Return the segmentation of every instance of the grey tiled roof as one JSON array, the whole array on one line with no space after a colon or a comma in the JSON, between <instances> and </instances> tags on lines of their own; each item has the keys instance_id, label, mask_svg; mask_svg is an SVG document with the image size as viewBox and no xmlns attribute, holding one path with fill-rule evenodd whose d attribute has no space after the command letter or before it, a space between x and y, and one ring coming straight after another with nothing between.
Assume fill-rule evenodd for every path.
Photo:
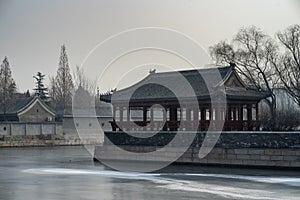
<instances>
[{"instance_id":1,"label":"grey tiled roof","mask_svg":"<svg viewBox=\"0 0 300 200\"><path fill-rule=\"evenodd\" d=\"M6 109L6 114L17 114L17 112L23 108L31 102L36 97L27 97L25 98L19 98L15 99L11 102L8 102L8 105ZM2 103L0 106L0 114L3 114L4 110L4 107Z\"/></svg>"},{"instance_id":2,"label":"grey tiled roof","mask_svg":"<svg viewBox=\"0 0 300 200\"><path fill-rule=\"evenodd\" d=\"M37 99L39 99L38 97L34 96L30 97L24 97L15 99L8 103L8 105L6 109L6 115L17 115L17 113L24 109L32 103ZM41 100L39 101L52 112L55 113L52 108L49 107L46 103ZM4 107L2 103L0 106L0 115L4 113Z\"/></svg>"},{"instance_id":3,"label":"grey tiled roof","mask_svg":"<svg viewBox=\"0 0 300 200\"><path fill-rule=\"evenodd\" d=\"M228 67L211 68L207 68L196 70L191 70L157 73L151 73L141 81L127 88L115 92L111 95L105 95L101 96L101 100L109 102L113 100L120 101L125 101L129 98L131 102L150 101L155 101L170 100L178 98L188 98L191 96L197 96L198 99L210 99L210 95L216 92L219 85L223 84L234 70L234 66L226 66ZM269 95L263 92L242 87L232 87L234 88L225 87L227 98L240 99L259 100Z\"/></svg>"}]
</instances>

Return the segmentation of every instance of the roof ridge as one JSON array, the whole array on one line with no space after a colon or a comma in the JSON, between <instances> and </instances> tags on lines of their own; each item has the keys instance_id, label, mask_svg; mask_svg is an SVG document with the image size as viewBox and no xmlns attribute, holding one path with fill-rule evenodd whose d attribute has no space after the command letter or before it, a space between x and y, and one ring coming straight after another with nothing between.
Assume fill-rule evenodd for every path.
<instances>
[{"instance_id":1,"label":"roof ridge","mask_svg":"<svg viewBox=\"0 0 300 200\"><path fill-rule=\"evenodd\" d=\"M28 104L26 104L15 112L20 113L21 113L25 111L26 109L30 108L32 104L36 102L36 101L39 102L42 107L47 110L54 115L55 115L56 112L49 106L39 97L38 96L34 96L31 100L26 103Z\"/></svg>"},{"instance_id":2,"label":"roof ridge","mask_svg":"<svg viewBox=\"0 0 300 200\"><path fill-rule=\"evenodd\" d=\"M168 74L179 73L188 72L201 71L205 71L217 69L219 70L221 69L232 68L232 66L228 65L230 66L214 67L202 68L194 69L196 68L192 69L186 69L184 70L172 71L158 72L149 74L149 75L164 74Z\"/></svg>"}]
</instances>

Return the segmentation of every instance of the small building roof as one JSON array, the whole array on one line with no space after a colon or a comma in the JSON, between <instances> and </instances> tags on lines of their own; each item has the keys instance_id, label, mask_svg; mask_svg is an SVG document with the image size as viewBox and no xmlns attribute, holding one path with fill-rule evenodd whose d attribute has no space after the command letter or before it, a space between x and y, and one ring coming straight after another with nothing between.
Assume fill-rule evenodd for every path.
<instances>
[{"instance_id":1,"label":"small building roof","mask_svg":"<svg viewBox=\"0 0 300 200\"><path fill-rule=\"evenodd\" d=\"M114 91L113 94L107 94L100 97L101 100L107 102L111 102L111 98L117 101L128 101L129 96L131 102L139 102L173 100L177 99L175 94L161 83L167 83L167 85L175 85L176 92L187 98L189 94L186 92L187 88L187 84L181 84L179 80L183 76L193 90L198 99L209 100L211 95L210 91L219 92L217 87L223 84L225 85L225 91L227 99L238 100L247 100L258 101L269 96L269 93L249 88L245 85L236 72L233 65L224 67L210 68L169 72L155 73L151 73L141 81L127 88L118 91ZM239 83L239 87L224 84L233 76L237 77L235 78ZM218 72L222 81L217 83L216 72Z\"/></svg>"},{"instance_id":2,"label":"small building roof","mask_svg":"<svg viewBox=\"0 0 300 200\"><path fill-rule=\"evenodd\" d=\"M25 111L37 102L39 102L43 108L44 107L50 114L55 115L55 111L52 110L46 103L42 101L39 97L34 96L32 97L28 97L18 98L12 102L10 102L9 106L7 106L5 113L7 115L11 115L9 116L16 115L17 115ZM4 113L4 106L2 103L0 106L0 115L3 115Z\"/></svg>"}]
</instances>

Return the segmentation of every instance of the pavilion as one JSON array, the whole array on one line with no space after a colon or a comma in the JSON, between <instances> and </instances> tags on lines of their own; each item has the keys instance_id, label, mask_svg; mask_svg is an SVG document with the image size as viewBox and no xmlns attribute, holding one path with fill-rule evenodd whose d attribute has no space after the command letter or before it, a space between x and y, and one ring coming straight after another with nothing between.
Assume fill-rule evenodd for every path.
<instances>
[{"instance_id":1,"label":"pavilion","mask_svg":"<svg viewBox=\"0 0 300 200\"><path fill-rule=\"evenodd\" d=\"M271 96L268 92L256 90L246 85L235 70L235 65L225 67L209 68L171 72L156 73L155 71L151 71L147 77L133 85L124 89L114 91L113 93L108 93L100 96L100 100L112 103L113 107L113 121L110 122L113 131L122 130L130 130L137 131L146 130L181 131L196 130L203 131L207 130L210 124L220 120L224 121L224 125L222 129L228 131L233 130L237 131L248 130L255 130L259 127L258 110L258 104L261 100ZM190 103L189 99L193 97L185 96L184 103L178 101L175 94L171 90L160 84L155 84L163 81L168 84L172 84L180 91L185 92L185 85L178 84L179 76L184 77L194 91L197 101L197 107ZM218 70L222 81L217 84L210 84L205 81L203 77L212 76L212 72ZM210 91L214 91L213 95L217 95L221 92L225 93L226 101L222 101L212 104ZM134 123L139 126L130 126Z\"/></svg>"}]
</instances>

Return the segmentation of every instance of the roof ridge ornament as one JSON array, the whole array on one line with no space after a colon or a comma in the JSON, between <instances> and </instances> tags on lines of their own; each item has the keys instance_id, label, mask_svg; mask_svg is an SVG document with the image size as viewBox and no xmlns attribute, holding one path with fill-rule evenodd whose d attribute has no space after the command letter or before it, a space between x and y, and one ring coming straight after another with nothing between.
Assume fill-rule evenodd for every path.
<instances>
[{"instance_id":1,"label":"roof ridge ornament","mask_svg":"<svg viewBox=\"0 0 300 200\"><path fill-rule=\"evenodd\" d=\"M155 74L156 73L156 69L150 69L149 72L149 74Z\"/></svg>"},{"instance_id":2,"label":"roof ridge ornament","mask_svg":"<svg viewBox=\"0 0 300 200\"><path fill-rule=\"evenodd\" d=\"M231 66L233 70L234 70L236 66L237 65L233 62L228 63L230 64L230 68Z\"/></svg>"}]
</instances>

